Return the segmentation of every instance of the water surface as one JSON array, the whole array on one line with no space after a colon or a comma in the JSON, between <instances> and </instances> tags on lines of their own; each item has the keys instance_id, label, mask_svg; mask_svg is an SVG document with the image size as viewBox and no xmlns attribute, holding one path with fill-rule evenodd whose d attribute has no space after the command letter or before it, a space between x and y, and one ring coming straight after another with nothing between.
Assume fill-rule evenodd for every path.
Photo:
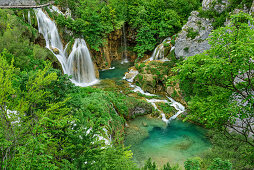
<instances>
[{"instance_id":1,"label":"water surface","mask_svg":"<svg viewBox=\"0 0 254 170\"><path fill-rule=\"evenodd\" d=\"M100 79L104 79L121 80L124 76L125 72L127 72L129 67L133 66L133 62L130 62L121 64L121 61L113 61L111 64L111 68L115 68L113 69L111 69L102 71L102 69L99 73L100 75Z\"/></svg>"},{"instance_id":2,"label":"water surface","mask_svg":"<svg viewBox=\"0 0 254 170\"><path fill-rule=\"evenodd\" d=\"M145 117L139 117L129 123L129 127L126 131L125 141L125 145L131 145L131 149L133 153L134 161L140 166L142 166L145 160L146 160L150 157L160 166L168 162L173 165L174 164L179 164L182 168L185 162L188 158L200 156L210 148L210 144L205 136L206 130L200 127L190 123L179 120L172 120L168 126L164 124L166 123L160 124L157 119L153 119Z\"/></svg>"}]
</instances>

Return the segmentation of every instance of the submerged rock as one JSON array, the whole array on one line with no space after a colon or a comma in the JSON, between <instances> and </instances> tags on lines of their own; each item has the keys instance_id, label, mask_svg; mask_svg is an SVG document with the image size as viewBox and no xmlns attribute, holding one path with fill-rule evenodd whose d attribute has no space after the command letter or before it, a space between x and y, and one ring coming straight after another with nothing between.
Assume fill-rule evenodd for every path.
<instances>
[{"instance_id":1,"label":"submerged rock","mask_svg":"<svg viewBox=\"0 0 254 170\"><path fill-rule=\"evenodd\" d=\"M146 127L149 125L145 122L142 122L143 126Z\"/></svg>"}]
</instances>

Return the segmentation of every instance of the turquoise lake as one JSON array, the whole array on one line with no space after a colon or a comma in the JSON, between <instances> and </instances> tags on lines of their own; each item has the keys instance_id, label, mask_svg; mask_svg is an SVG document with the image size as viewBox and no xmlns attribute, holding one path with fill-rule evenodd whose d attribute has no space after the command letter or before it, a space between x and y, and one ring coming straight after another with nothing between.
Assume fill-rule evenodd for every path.
<instances>
[{"instance_id":1,"label":"turquoise lake","mask_svg":"<svg viewBox=\"0 0 254 170\"><path fill-rule=\"evenodd\" d=\"M127 72L129 67L133 66L133 62L125 63L121 64L121 61L113 61L111 64L111 68L115 68L113 69L112 69L101 71L99 72L100 76L100 79L104 79L121 80L124 76L125 72Z\"/></svg>"},{"instance_id":2,"label":"turquoise lake","mask_svg":"<svg viewBox=\"0 0 254 170\"><path fill-rule=\"evenodd\" d=\"M200 156L207 151L208 151L211 146L210 141L205 137L206 131L204 128L198 126L187 122L183 122L180 120L173 120L167 125L159 119L150 118L146 117L139 117L134 120L129 122L129 126L126 130L125 143L126 147L130 145L133 153L133 158L136 163L141 167L150 156L161 168L165 163L170 162L171 165L177 164L181 167L183 167L185 161L189 158Z\"/></svg>"}]
</instances>

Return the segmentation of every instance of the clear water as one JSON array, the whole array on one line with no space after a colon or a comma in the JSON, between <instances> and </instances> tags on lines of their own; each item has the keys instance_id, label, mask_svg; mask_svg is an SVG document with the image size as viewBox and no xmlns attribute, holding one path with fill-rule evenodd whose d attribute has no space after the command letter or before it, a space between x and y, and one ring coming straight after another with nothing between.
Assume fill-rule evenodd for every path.
<instances>
[{"instance_id":1,"label":"clear water","mask_svg":"<svg viewBox=\"0 0 254 170\"><path fill-rule=\"evenodd\" d=\"M113 61L111 64L111 68L115 67L115 69L111 69L102 71L99 72L100 76L100 79L106 79L121 80L124 76L125 72L127 72L129 67L133 66L133 62L125 63L121 64L121 61Z\"/></svg>"},{"instance_id":2,"label":"clear water","mask_svg":"<svg viewBox=\"0 0 254 170\"><path fill-rule=\"evenodd\" d=\"M150 157L161 167L168 162L172 165L177 164L181 167L183 167L184 163L188 158L200 156L209 149L211 145L205 136L206 130L200 127L190 123L179 120L172 120L168 126L164 124L160 124L157 119L155 119L144 117L139 117L129 123L129 128L126 129L125 144L127 146L131 145L131 149L133 153L133 158L136 163L140 166L142 166L146 160Z\"/></svg>"}]
</instances>

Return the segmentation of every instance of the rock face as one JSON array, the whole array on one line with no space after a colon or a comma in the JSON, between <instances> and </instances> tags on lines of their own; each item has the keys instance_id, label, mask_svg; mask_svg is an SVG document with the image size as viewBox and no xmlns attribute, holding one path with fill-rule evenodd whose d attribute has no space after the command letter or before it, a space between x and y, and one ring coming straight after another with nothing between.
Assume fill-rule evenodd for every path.
<instances>
[{"instance_id":1,"label":"rock face","mask_svg":"<svg viewBox=\"0 0 254 170\"><path fill-rule=\"evenodd\" d=\"M33 0L0 0L0 6L10 6L25 5L36 5L36 2Z\"/></svg>"},{"instance_id":2,"label":"rock face","mask_svg":"<svg viewBox=\"0 0 254 170\"><path fill-rule=\"evenodd\" d=\"M254 16L254 0L252 4L252 5L249 11L249 14L253 16Z\"/></svg>"},{"instance_id":3,"label":"rock face","mask_svg":"<svg viewBox=\"0 0 254 170\"><path fill-rule=\"evenodd\" d=\"M213 28L210 20L198 17L198 13L197 11L193 11L188 19L188 21L183 27L181 33L178 34L178 38L176 39L175 48L175 53L177 58L179 58L182 56L186 57L187 56L192 56L201 53L210 48L210 46L208 43L207 39Z\"/></svg>"},{"instance_id":4,"label":"rock face","mask_svg":"<svg viewBox=\"0 0 254 170\"><path fill-rule=\"evenodd\" d=\"M229 3L228 0L223 0L219 3L218 4L217 0L203 0L202 3L202 9L204 10L208 10L212 8L218 12L220 13L224 11L226 7Z\"/></svg>"},{"instance_id":5,"label":"rock face","mask_svg":"<svg viewBox=\"0 0 254 170\"><path fill-rule=\"evenodd\" d=\"M210 48L210 46L208 43L207 39L212 30L213 30L212 23L215 19L210 19L200 18L197 11L193 11L188 19L188 22L183 26L182 31L178 34L178 38L176 39L175 48L175 53L177 57L178 58L182 57L180 56L186 57L195 55L201 53ZM202 10L206 11L207 10L218 11L216 12L222 13L229 5L230 0L203 0L202 3ZM243 5L243 9L238 9L238 8L231 10L231 14L239 13L241 11L252 14L253 16L254 8L254 0L249 10L246 5ZM228 25L230 21L229 19L226 19L224 25Z\"/></svg>"},{"instance_id":6,"label":"rock face","mask_svg":"<svg viewBox=\"0 0 254 170\"><path fill-rule=\"evenodd\" d=\"M103 69L110 68L111 66L111 61L116 60L122 60L123 52L123 31L124 30L120 29L112 32L107 36L106 43L101 47L99 51L91 50L93 57L94 55L94 60L97 65L99 69ZM128 56L129 60L133 61L138 57L133 52L127 51L126 54ZM127 44L129 47L129 41L127 38L128 43ZM127 32L126 35L128 32L127 30Z\"/></svg>"}]
</instances>

